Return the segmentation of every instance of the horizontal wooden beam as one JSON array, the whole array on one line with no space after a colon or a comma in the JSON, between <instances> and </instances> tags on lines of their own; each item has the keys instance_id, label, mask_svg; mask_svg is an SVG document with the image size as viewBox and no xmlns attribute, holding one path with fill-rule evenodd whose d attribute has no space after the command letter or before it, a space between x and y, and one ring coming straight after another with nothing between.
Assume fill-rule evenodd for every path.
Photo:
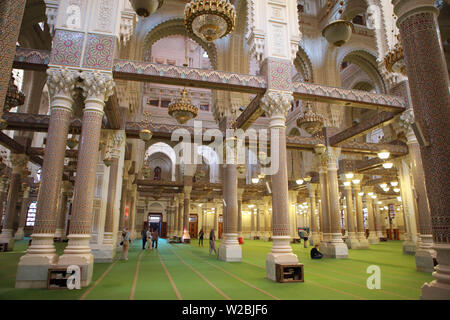
<instances>
[{"instance_id":1,"label":"horizontal wooden beam","mask_svg":"<svg viewBox=\"0 0 450 320\"><path fill-rule=\"evenodd\" d=\"M34 163L40 166L42 166L43 162L43 159L36 155L30 153L25 146L24 146L7 135L2 132L0 132L0 144L11 151L13 153L23 154L27 154L29 157L30 162Z\"/></svg>"},{"instance_id":2,"label":"horizontal wooden beam","mask_svg":"<svg viewBox=\"0 0 450 320\"><path fill-rule=\"evenodd\" d=\"M266 82L265 77L259 76L245 75L228 72L167 65L139 61L133 61L117 59L114 62L113 73L115 79L140 81L201 88L252 93L257 93L264 92L266 87Z\"/></svg>"},{"instance_id":3,"label":"horizontal wooden beam","mask_svg":"<svg viewBox=\"0 0 450 320\"><path fill-rule=\"evenodd\" d=\"M50 51L44 50L33 49L23 48L16 48L16 52L15 57L13 63L13 68L18 69L32 70L39 71L45 71L48 67L49 62L50 58Z\"/></svg>"},{"instance_id":4,"label":"horizontal wooden beam","mask_svg":"<svg viewBox=\"0 0 450 320\"><path fill-rule=\"evenodd\" d=\"M335 104L350 107L354 107L374 109L382 111L399 112L404 111L407 105L406 101L402 97L391 95L387 95L367 92L365 91L345 89L303 82L293 82L293 90L294 98L300 100L316 101Z\"/></svg>"},{"instance_id":5,"label":"horizontal wooden beam","mask_svg":"<svg viewBox=\"0 0 450 320\"><path fill-rule=\"evenodd\" d=\"M398 113L394 112L382 112L375 115L369 119L353 126L340 132L329 138L329 142L331 146L336 146L342 143L368 133L375 129L380 128L387 125L393 121L395 117Z\"/></svg>"}]
</instances>

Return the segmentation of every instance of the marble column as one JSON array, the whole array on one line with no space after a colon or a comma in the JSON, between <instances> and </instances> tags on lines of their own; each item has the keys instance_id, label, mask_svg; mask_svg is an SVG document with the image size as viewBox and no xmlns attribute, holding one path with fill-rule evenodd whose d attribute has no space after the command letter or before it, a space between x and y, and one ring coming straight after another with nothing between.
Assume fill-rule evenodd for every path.
<instances>
[{"instance_id":1,"label":"marble column","mask_svg":"<svg viewBox=\"0 0 450 320\"><path fill-rule=\"evenodd\" d=\"M136 218L137 212L136 212L137 192L137 185L133 183L131 190L130 212L130 217L129 222L130 220L129 226L130 236L131 240L135 240L137 236L136 233Z\"/></svg>"},{"instance_id":2,"label":"marble column","mask_svg":"<svg viewBox=\"0 0 450 320\"><path fill-rule=\"evenodd\" d=\"M410 163L409 157L402 159L394 160L394 163L398 170L399 182L401 193L400 192L404 211L405 235L405 239L403 243L403 253L408 254L415 254L417 246L418 235L417 234L417 228L415 216L416 216L416 209L415 202L412 185L409 163Z\"/></svg>"},{"instance_id":3,"label":"marble column","mask_svg":"<svg viewBox=\"0 0 450 320\"><path fill-rule=\"evenodd\" d=\"M16 216L17 216L16 205L19 198L20 188L21 190L22 176L23 172L28 162L28 157L23 154L10 154L10 159L12 166L12 170L8 194L7 198L6 209L3 227L0 236L0 243L8 243L8 251L12 251L14 247L15 241L13 233L14 233L14 224Z\"/></svg>"},{"instance_id":4,"label":"marble column","mask_svg":"<svg viewBox=\"0 0 450 320\"><path fill-rule=\"evenodd\" d=\"M238 232L238 237L242 237L242 198L244 190L245 189L238 189L238 214L238 228L237 226Z\"/></svg>"},{"instance_id":5,"label":"marble column","mask_svg":"<svg viewBox=\"0 0 450 320\"><path fill-rule=\"evenodd\" d=\"M313 245L320 244L320 235L317 223L316 206L316 192L318 188L318 185L314 183L308 183L308 188L310 205L311 229L310 243Z\"/></svg>"},{"instance_id":6,"label":"marble column","mask_svg":"<svg viewBox=\"0 0 450 320\"><path fill-rule=\"evenodd\" d=\"M57 215L56 206L60 191L63 171L67 137L70 119L72 113L73 97L76 82L79 76L78 72L68 70L64 67L58 68L53 67L47 70L47 84L50 100L50 118L42 170L41 179L37 202L36 219L31 237L32 242L28 249L26 254L21 257L16 277L16 288L43 288L47 286L47 268L56 263L57 257L53 241L56 228L56 219Z\"/></svg>"},{"instance_id":7,"label":"marble column","mask_svg":"<svg viewBox=\"0 0 450 320\"><path fill-rule=\"evenodd\" d=\"M66 219L68 201L70 190L72 187L72 183L66 180L62 182L61 194L59 202L58 214L57 219L57 227L55 233L55 238L59 238L63 239L66 235L65 231Z\"/></svg>"},{"instance_id":8,"label":"marble column","mask_svg":"<svg viewBox=\"0 0 450 320\"><path fill-rule=\"evenodd\" d=\"M190 206L190 194L192 190L192 186L186 186L185 184L184 189L184 202L183 223L183 229L182 242L185 243L189 243L190 241L189 226Z\"/></svg>"},{"instance_id":9,"label":"marble column","mask_svg":"<svg viewBox=\"0 0 450 320\"><path fill-rule=\"evenodd\" d=\"M447 185L450 180L450 172L447 167L450 160L450 111L449 104L450 100L448 70L443 51L437 19L438 11L433 0L410 1L402 0L393 0L394 10L398 17L397 25L399 29L405 58L406 72L408 77L416 123L421 129L424 138L429 145L422 144L420 149L430 209L433 239L439 265L433 275L436 280L422 287L422 299L450 299L450 226L448 222L450 213L450 190Z\"/></svg>"},{"instance_id":10,"label":"marble column","mask_svg":"<svg viewBox=\"0 0 450 320\"><path fill-rule=\"evenodd\" d=\"M418 214L419 234L420 241L416 250L415 257L417 270L425 272L433 272L434 270L433 258L436 258L436 252L433 248L434 244L432 234L431 217L425 182L425 177L420 150L420 146L414 133L411 125L414 123L414 114L412 109L409 109L400 116L400 122L406 130L407 143L411 162L411 171L413 180Z\"/></svg>"},{"instance_id":11,"label":"marble column","mask_svg":"<svg viewBox=\"0 0 450 320\"><path fill-rule=\"evenodd\" d=\"M24 228L26 224L29 202L29 196L30 188L26 183L22 183L23 196L22 199L20 213L18 223L18 227L14 237L16 241L17 240L22 240L24 237Z\"/></svg>"},{"instance_id":12,"label":"marble column","mask_svg":"<svg viewBox=\"0 0 450 320\"><path fill-rule=\"evenodd\" d=\"M8 187L9 185L8 180L8 176L5 175L1 177L0 182L0 223L2 222L3 218L3 216L5 200L7 196Z\"/></svg>"},{"instance_id":13,"label":"marble column","mask_svg":"<svg viewBox=\"0 0 450 320\"><path fill-rule=\"evenodd\" d=\"M178 195L179 199L178 214L178 218L177 227L178 225L177 236L181 239L183 236L183 224L184 218L183 220L184 212L184 193L179 193Z\"/></svg>"},{"instance_id":14,"label":"marble column","mask_svg":"<svg viewBox=\"0 0 450 320\"><path fill-rule=\"evenodd\" d=\"M113 94L114 82L110 73L101 73L97 71L91 72L84 71L80 76L83 81L81 85L85 99L85 105L83 113L82 128L80 143L78 153L78 162L74 190L73 207L68 238L69 242L58 262L59 265L79 265L83 270L81 277L81 286L87 286L91 282L93 269L94 257L91 252L89 244L92 217L93 197L99 146L102 121L104 113L105 102Z\"/></svg>"},{"instance_id":15,"label":"marble column","mask_svg":"<svg viewBox=\"0 0 450 320\"><path fill-rule=\"evenodd\" d=\"M320 192L320 198L321 220L321 230L322 234L321 243L321 249L326 247L326 243L331 239L330 223L329 208L328 187L327 176L327 161L320 161L318 168L319 172ZM319 159L322 159L322 155L319 155Z\"/></svg>"},{"instance_id":16,"label":"marble column","mask_svg":"<svg viewBox=\"0 0 450 320\"><path fill-rule=\"evenodd\" d=\"M256 237L260 238L261 236L261 223L260 218L262 210L260 206L261 205L257 205L256 214Z\"/></svg>"},{"instance_id":17,"label":"marble column","mask_svg":"<svg viewBox=\"0 0 450 320\"><path fill-rule=\"evenodd\" d=\"M344 183L344 188L346 196L347 218L348 236L346 240L346 243L349 249L358 249L360 245L357 236L357 232L354 221L355 221L354 217L353 204L353 199L351 183L349 180L346 186Z\"/></svg>"},{"instance_id":18,"label":"marble column","mask_svg":"<svg viewBox=\"0 0 450 320\"><path fill-rule=\"evenodd\" d=\"M355 196L355 201L357 228L357 236L359 243L359 248L361 249L365 249L369 248L369 242L366 237L365 232L364 220L363 211L363 206L361 192L361 187L358 183L357 185L353 185L353 188Z\"/></svg>"},{"instance_id":19,"label":"marble column","mask_svg":"<svg viewBox=\"0 0 450 320\"><path fill-rule=\"evenodd\" d=\"M286 116L293 100L293 95L289 92L273 90L268 90L261 100L261 108L270 120L269 126L271 137L271 159L272 173L271 177L272 181L272 189L277 191L272 193L272 197L273 217L272 222L273 238L273 245L271 251L266 257L266 274L268 279L276 281L276 264L294 264L298 263L298 258L292 251L290 244L289 215L288 190L287 158L286 143Z\"/></svg>"},{"instance_id":20,"label":"marble column","mask_svg":"<svg viewBox=\"0 0 450 320\"><path fill-rule=\"evenodd\" d=\"M250 216L250 239L253 240L254 240L255 234L256 234L255 229L255 213L254 208L251 208L250 211L251 215Z\"/></svg>"},{"instance_id":21,"label":"marble column","mask_svg":"<svg viewBox=\"0 0 450 320\"><path fill-rule=\"evenodd\" d=\"M12 69L13 62L16 50L16 44L18 41L21 25L26 3L26 0L2 0L0 3L0 29L2 33L0 37L0 54L1 58L0 67L0 120L2 115L7 91Z\"/></svg>"},{"instance_id":22,"label":"marble column","mask_svg":"<svg viewBox=\"0 0 450 320\"><path fill-rule=\"evenodd\" d=\"M370 192L374 192L374 188L372 187L364 187L363 189L366 196L366 204L368 212L368 224L369 234L368 238L369 244L377 244L379 243L379 239L376 231L375 224L375 215L376 213L374 209L373 199L370 196L366 195Z\"/></svg>"},{"instance_id":23,"label":"marble column","mask_svg":"<svg viewBox=\"0 0 450 320\"><path fill-rule=\"evenodd\" d=\"M265 202L265 224L264 222L265 230L265 240L267 240L268 241L271 236L271 231L270 220L271 222L270 210L268 209L271 209L270 204L270 196L266 196L265 198L264 196Z\"/></svg>"},{"instance_id":24,"label":"marble column","mask_svg":"<svg viewBox=\"0 0 450 320\"><path fill-rule=\"evenodd\" d=\"M326 250L323 251L324 256L335 258L348 258L348 248L342 239L342 235L340 221L341 214L340 211L339 192L337 171L338 169L337 164L340 153L340 148L327 147L326 155L328 163L327 169L329 204L330 228L331 238L327 245Z\"/></svg>"},{"instance_id":25,"label":"marble column","mask_svg":"<svg viewBox=\"0 0 450 320\"><path fill-rule=\"evenodd\" d=\"M226 141L227 151L231 150L234 157L233 159L228 159L229 153L228 151L227 154L226 164L223 165L223 180L224 184L223 189L225 204L223 208L223 231L222 240L219 249L219 259L228 262L240 262L242 259L242 249L238 241L238 182L237 167L235 159L236 155L234 151L236 147L236 138L228 138Z\"/></svg>"},{"instance_id":26,"label":"marble column","mask_svg":"<svg viewBox=\"0 0 450 320\"><path fill-rule=\"evenodd\" d=\"M215 231L216 238L219 239L219 212L220 206L219 208L220 203L218 199L215 199L213 203L214 203L214 218L213 227Z\"/></svg>"},{"instance_id":27,"label":"marble column","mask_svg":"<svg viewBox=\"0 0 450 320\"><path fill-rule=\"evenodd\" d=\"M106 208L105 219L104 233L103 242L100 250L95 254L96 258L96 261L112 262L116 252L116 242L117 238L115 235L114 224L116 200L116 193L119 171L119 158L117 153L112 153L112 161L109 170L108 192Z\"/></svg>"}]
</instances>

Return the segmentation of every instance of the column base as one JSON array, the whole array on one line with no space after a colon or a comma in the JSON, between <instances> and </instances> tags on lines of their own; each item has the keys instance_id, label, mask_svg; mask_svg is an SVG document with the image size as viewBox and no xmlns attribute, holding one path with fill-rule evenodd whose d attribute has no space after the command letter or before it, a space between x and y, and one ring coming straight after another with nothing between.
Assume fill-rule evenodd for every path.
<instances>
[{"instance_id":1,"label":"column base","mask_svg":"<svg viewBox=\"0 0 450 320\"><path fill-rule=\"evenodd\" d=\"M266 274L267 278L273 281L276 281L276 264L297 264L298 260L297 255L292 253L292 249L290 245L290 236L273 236L273 243L272 250L266 257Z\"/></svg>"},{"instance_id":2,"label":"column base","mask_svg":"<svg viewBox=\"0 0 450 320\"><path fill-rule=\"evenodd\" d=\"M63 255L59 257L57 265L66 267L72 265L78 265L81 270L81 286L83 287L87 286L91 283L92 279L93 271L94 257L91 252L89 244L90 235L82 234L71 234L68 236L69 242L67 246L64 251Z\"/></svg>"},{"instance_id":3,"label":"column base","mask_svg":"<svg viewBox=\"0 0 450 320\"><path fill-rule=\"evenodd\" d=\"M360 248L360 244L357 238L355 233L353 232L349 232L349 235L347 239L346 240L346 244L348 248L349 249L358 249Z\"/></svg>"},{"instance_id":4,"label":"column base","mask_svg":"<svg viewBox=\"0 0 450 320\"><path fill-rule=\"evenodd\" d=\"M219 247L219 259L223 261L230 262L240 262L242 259L242 249L237 239L237 234L223 234L223 239Z\"/></svg>"},{"instance_id":5,"label":"column base","mask_svg":"<svg viewBox=\"0 0 450 320\"><path fill-rule=\"evenodd\" d=\"M94 258L94 263L109 263L113 262L115 256L117 251L116 247L112 244L102 244L100 245L95 246L97 247L92 248L92 254Z\"/></svg>"},{"instance_id":6,"label":"column base","mask_svg":"<svg viewBox=\"0 0 450 320\"><path fill-rule=\"evenodd\" d=\"M433 249L435 249L437 254L437 258L439 265L435 267L435 272L433 272L433 277L437 280L435 280L430 283L425 283L422 287L421 299L428 300L450 300L450 244L434 244Z\"/></svg>"},{"instance_id":7,"label":"column base","mask_svg":"<svg viewBox=\"0 0 450 320\"><path fill-rule=\"evenodd\" d=\"M21 257L18 266L16 277L15 288L47 288L47 284L48 270L56 264L58 258L53 242L53 234L32 234L32 243L28 249L26 254Z\"/></svg>"},{"instance_id":8,"label":"column base","mask_svg":"<svg viewBox=\"0 0 450 320\"><path fill-rule=\"evenodd\" d=\"M434 263L433 258L436 258L436 253L433 249L429 249L419 248L418 250L417 248L415 255L416 269L419 271L423 272L432 273L434 270Z\"/></svg>"},{"instance_id":9,"label":"column base","mask_svg":"<svg viewBox=\"0 0 450 320\"><path fill-rule=\"evenodd\" d=\"M334 234L330 234L332 238L331 241L323 242L320 244L319 251L326 257L330 258L343 259L348 258L348 248L346 244L342 241L342 236L339 232Z\"/></svg>"},{"instance_id":10,"label":"column base","mask_svg":"<svg viewBox=\"0 0 450 320\"><path fill-rule=\"evenodd\" d=\"M359 249L368 249L369 247L369 242L367 238L365 237L365 233L363 232L358 232L357 239L358 237L359 245Z\"/></svg>"},{"instance_id":11,"label":"column base","mask_svg":"<svg viewBox=\"0 0 450 320\"><path fill-rule=\"evenodd\" d=\"M406 239L408 240L405 240L402 246L403 252L403 254L415 254L417 246L415 242L410 239Z\"/></svg>"},{"instance_id":12,"label":"column base","mask_svg":"<svg viewBox=\"0 0 450 320\"><path fill-rule=\"evenodd\" d=\"M185 243L190 243L190 235L188 231L186 230L185 229L182 235L182 242Z\"/></svg>"},{"instance_id":13,"label":"column base","mask_svg":"<svg viewBox=\"0 0 450 320\"><path fill-rule=\"evenodd\" d=\"M8 245L8 251L13 251L15 240L13 236L13 230L11 229L3 229L1 234L0 235L0 243L7 243Z\"/></svg>"},{"instance_id":14,"label":"column base","mask_svg":"<svg viewBox=\"0 0 450 320\"><path fill-rule=\"evenodd\" d=\"M14 239L17 240L23 240L24 238L24 229L25 228L21 227L19 228L18 228L14 236Z\"/></svg>"},{"instance_id":15,"label":"column base","mask_svg":"<svg viewBox=\"0 0 450 320\"><path fill-rule=\"evenodd\" d=\"M370 231L368 239L370 245L371 244L378 244L380 242L378 237L376 233L374 231Z\"/></svg>"}]
</instances>

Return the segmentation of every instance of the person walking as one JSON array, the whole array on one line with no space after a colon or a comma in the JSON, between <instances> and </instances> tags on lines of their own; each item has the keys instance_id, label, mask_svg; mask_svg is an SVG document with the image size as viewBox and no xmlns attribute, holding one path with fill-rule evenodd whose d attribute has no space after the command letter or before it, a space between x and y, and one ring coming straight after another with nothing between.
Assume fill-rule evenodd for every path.
<instances>
[{"instance_id":1,"label":"person walking","mask_svg":"<svg viewBox=\"0 0 450 320\"><path fill-rule=\"evenodd\" d=\"M147 230L144 226L141 232L142 244L142 250L145 250L147 239Z\"/></svg>"},{"instance_id":2,"label":"person walking","mask_svg":"<svg viewBox=\"0 0 450 320\"><path fill-rule=\"evenodd\" d=\"M159 236L158 231L156 228L152 234L152 249L155 245L155 249L158 249L158 240Z\"/></svg>"},{"instance_id":3,"label":"person walking","mask_svg":"<svg viewBox=\"0 0 450 320\"><path fill-rule=\"evenodd\" d=\"M203 244L204 234L203 229L201 229L199 233L199 246L201 245L203 248Z\"/></svg>"},{"instance_id":4,"label":"person walking","mask_svg":"<svg viewBox=\"0 0 450 320\"><path fill-rule=\"evenodd\" d=\"M209 241L209 253L211 256L211 253L214 249L215 254L217 254L215 246L215 233L213 228L210 232Z\"/></svg>"},{"instance_id":5,"label":"person walking","mask_svg":"<svg viewBox=\"0 0 450 320\"><path fill-rule=\"evenodd\" d=\"M151 249L150 248L152 241L152 233L149 228L146 232L147 244L147 249Z\"/></svg>"},{"instance_id":6,"label":"person walking","mask_svg":"<svg viewBox=\"0 0 450 320\"><path fill-rule=\"evenodd\" d=\"M122 243L121 241L122 247L122 251L121 255L120 260L128 260L128 253L130 242L131 242L130 237L130 232L126 229L128 228L124 228L124 229L122 232Z\"/></svg>"}]
</instances>

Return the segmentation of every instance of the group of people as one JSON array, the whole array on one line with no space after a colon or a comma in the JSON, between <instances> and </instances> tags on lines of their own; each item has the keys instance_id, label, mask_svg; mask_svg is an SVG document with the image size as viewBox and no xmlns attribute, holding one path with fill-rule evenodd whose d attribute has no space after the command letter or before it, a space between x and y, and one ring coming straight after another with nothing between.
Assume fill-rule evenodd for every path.
<instances>
[{"instance_id":1,"label":"group of people","mask_svg":"<svg viewBox=\"0 0 450 320\"><path fill-rule=\"evenodd\" d=\"M151 244L151 249L156 248L154 249L158 249L158 246L159 234L157 229L154 229L152 232L150 228L145 228L145 226L141 232L142 242L142 250L149 249L150 249L150 242Z\"/></svg>"},{"instance_id":2,"label":"group of people","mask_svg":"<svg viewBox=\"0 0 450 320\"><path fill-rule=\"evenodd\" d=\"M209 236L209 252L210 256L213 250L216 255L217 253L215 246L215 233L214 229L211 229ZM203 247L204 233L203 229L201 229L198 235L199 240L198 245Z\"/></svg>"}]
</instances>

